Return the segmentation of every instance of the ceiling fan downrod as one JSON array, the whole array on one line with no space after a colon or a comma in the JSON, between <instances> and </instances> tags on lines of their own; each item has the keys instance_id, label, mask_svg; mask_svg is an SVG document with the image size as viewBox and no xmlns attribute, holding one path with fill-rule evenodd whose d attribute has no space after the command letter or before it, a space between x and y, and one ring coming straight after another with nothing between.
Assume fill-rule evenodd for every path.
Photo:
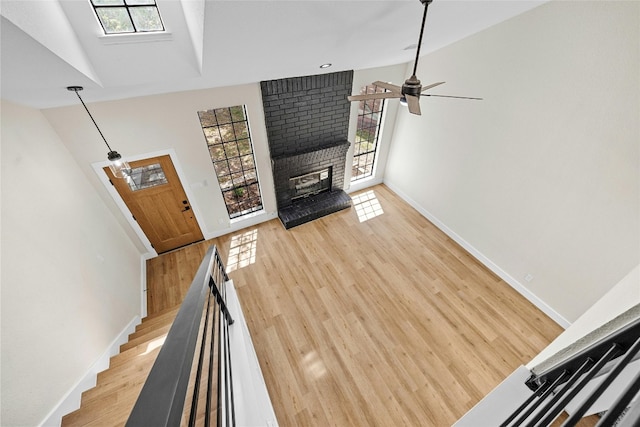
<instances>
[{"instance_id":1,"label":"ceiling fan downrod","mask_svg":"<svg viewBox=\"0 0 640 427\"><path fill-rule=\"evenodd\" d=\"M424 9L421 27L419 38L414 66L412 77L416 77L418 63L420 52L423 36L425 25L428 8L429 4L431 4L433 0L420 0L423 5L424 3Z\"/></svg>"}]
</instances>

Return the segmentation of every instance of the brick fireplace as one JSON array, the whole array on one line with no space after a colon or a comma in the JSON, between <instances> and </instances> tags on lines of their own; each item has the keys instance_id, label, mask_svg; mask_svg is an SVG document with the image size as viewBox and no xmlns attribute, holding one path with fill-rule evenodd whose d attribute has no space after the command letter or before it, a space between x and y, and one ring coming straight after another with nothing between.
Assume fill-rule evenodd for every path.
<instances>
[{"instance_id":1,"label":"brick fireplace","mask_svg":"<svg viewBox=\"0 0 640 427\"><path fill-rule=\"evenodd\" d=\"M279 217L286 229L290 228L351 206L351 198L343 191L346 156L350 144L347 140L350 106L347 96L352 92L353 71L342 72L261 82L261 87Z\"/></svg>"}]
</instances>

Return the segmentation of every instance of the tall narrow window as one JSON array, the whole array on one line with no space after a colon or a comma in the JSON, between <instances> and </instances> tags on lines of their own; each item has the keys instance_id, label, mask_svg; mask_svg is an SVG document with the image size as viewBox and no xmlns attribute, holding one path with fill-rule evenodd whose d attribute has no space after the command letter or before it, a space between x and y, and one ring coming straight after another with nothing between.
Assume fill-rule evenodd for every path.
<instances>
[{"instance_id":1,"label":"tall narrow window","mask_svg":"<svg viewBox=\"0 0 640 427\"><path fill-rule=\"evenodd\" d=\"M91 0L92 5L106 35L107 34L115 34L164 31L164 27L155 0Z\"/></svg>"},{"instance_id":2,"label":"tall narrow window","mask_svg":"<svg viewBox=\"0 0 640 427\"><path fill-rule=\"evenodd\" d=\"M252 144L245 106L241 105L227 108L222 108L198 112L210 155L223 195L230 219L236 218L263 209Z\"/></svg>"},{"instance_id":3,"label":"tall narrow window","mask_svg":"<svg viewBox=\"0 0 640 427\"><path fill-rule=\"evenodd\" d=\"M381 121L383 113L384 103L384 99L379 99L375 100L364 100L359 102L358 118L356 135L354 147L351 182L369 177L373 174L377 152ZM362 87L361 94L384 93L385 89L374 85Z\"/></svg>"}]
</instances>

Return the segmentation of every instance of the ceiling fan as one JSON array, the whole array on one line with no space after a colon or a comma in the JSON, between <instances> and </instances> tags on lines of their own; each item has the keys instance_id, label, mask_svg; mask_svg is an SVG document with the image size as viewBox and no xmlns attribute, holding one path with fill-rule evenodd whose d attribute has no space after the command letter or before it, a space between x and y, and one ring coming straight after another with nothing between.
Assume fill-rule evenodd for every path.
<instances>
[{"instance_id":1,"label":"ceiling fan","mask_svg":"<svg viewBox=\"0 0 640 427\"><path fill-rule=\"evenodd\" d=\"M453 98L477 100L482 100L482 98L430 94L422 93L446 82L438 82L422 87L420 80L416 76L416 74L426 18L428 7L433 0L420 0L424 6L424 10L414 66L412 75L404 83L401 87L396 85L379 81L374 82L373 85L387 89L387 92L348 96L348 101L358 101L376 99L399 98L401 103L407 105L410 113L418 115L421 115L419 100L421 96L427 96Z\"/></svg>"}]
</instances>

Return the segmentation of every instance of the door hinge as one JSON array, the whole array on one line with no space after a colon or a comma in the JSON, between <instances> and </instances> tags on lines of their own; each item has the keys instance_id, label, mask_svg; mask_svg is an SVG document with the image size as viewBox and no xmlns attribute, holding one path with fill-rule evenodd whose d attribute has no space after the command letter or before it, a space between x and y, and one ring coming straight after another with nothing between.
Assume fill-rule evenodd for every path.
<instances>
[{"instance_id":1,"label":"door hinge","mask_svg":"<svg viewBox=\"0 0 640 427\"><path fill-rule=\"evenodd\" d=\"M113 182L110 178L109 180L110 184L113 186L114 186Z\"/></svg>"},{"instance_id":2,"label":"door hinge","mask_svg":"<svg viewBox=\"0 0 640 427\"><path fill-rule=\"evenodd\" d=\"M133 214L132 217L134 220L135 221L137 222L137 220Z\"/></svg>"}]
</instances>

